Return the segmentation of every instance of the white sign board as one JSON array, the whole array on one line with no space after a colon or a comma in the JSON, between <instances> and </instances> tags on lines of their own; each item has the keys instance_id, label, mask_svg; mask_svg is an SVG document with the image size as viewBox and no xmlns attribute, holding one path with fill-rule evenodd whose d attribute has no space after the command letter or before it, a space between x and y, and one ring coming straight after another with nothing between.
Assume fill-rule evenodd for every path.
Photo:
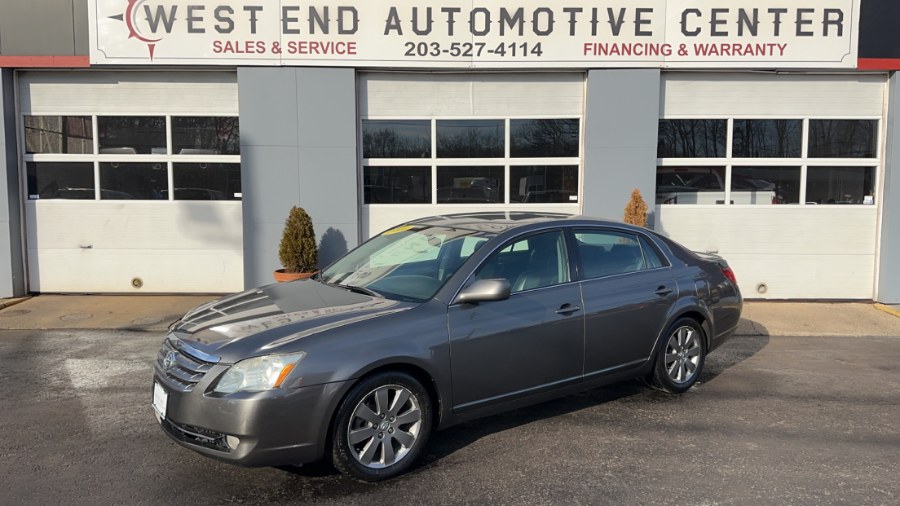
<instances>
[{"instance_id":1,"label":"white sign board","mask_svg":"<svg viewBox=\"0 0 900 506\"><path fill-rule=\"evenodd\" d=\"M91 64L137 65L299 65L364 67L523 68L655 67L666 68L856 68L859 0L592 0L468 0L440 0L432 3L415 0L212 0L91 0Z\"/></svg>"}]
</instances>

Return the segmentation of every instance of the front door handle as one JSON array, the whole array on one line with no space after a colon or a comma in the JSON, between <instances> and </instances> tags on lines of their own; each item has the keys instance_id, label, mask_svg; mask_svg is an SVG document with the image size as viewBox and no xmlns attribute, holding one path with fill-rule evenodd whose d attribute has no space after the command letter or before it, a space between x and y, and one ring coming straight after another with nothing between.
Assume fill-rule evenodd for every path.
<instances>
[{"instance_id":1,"label":"front door handle","mask_svg":"<svg viewBox=\"0 0 900 506\"><path fill-rule=\"evenodd\" d=\"M580 306L570 304L566 303L568 304L563 304L560 308L555 311L556 314L563 315L569 315L573 313L581 310Z\"/></svg>"},{"instance_id":2,"label":"front door handle","mask_svg":"<svg viewBox=\"0 0 900 506\"><path fill-rule=\"evenodd\" d=\"M674 291L670 288L666 286L659 286L655 292L657 295L662 296L666 296L673 292Z\"/></svg>"}]
</instances>

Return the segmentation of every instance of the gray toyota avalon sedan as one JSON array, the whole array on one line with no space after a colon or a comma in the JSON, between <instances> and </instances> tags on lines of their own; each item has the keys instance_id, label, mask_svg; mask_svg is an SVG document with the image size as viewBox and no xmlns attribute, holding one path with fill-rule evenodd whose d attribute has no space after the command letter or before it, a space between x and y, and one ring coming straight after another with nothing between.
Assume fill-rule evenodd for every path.
<instances>
[{"instance_id":1,"label":"gray toyota avalon sedan","mask_svg":"<svg viewBox=\"0 0 900 506\"><path fill-rule=\"evenodd\" d=\"M619 223L565 215L511 212L449 215L416 220L383 232L327 267L314 278L249 290L196 308L171 327L156 360L152 402L163 431L180 444L208 456L239 464L262 466L306 463L327 458L342 472L369 482L390 478L409 469L422 452L432 430L627 378L642 377L661 390L680 394L696 383L707 354L733 335L743 303L733 272L721 257L694 253L652 231Z\"/></svg>"}]
</instances>

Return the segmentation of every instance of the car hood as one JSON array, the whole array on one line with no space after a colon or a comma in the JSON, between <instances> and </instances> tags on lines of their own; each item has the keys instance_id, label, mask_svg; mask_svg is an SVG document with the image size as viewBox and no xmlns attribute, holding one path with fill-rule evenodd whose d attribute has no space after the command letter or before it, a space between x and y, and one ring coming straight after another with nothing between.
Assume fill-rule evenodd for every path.
<instances>
[{"instance_id":1,"label":"car hood","mask_svg":"<svg viewBox=\"0 0 900 506\"><path fill-rule=\"evenodd\" d=\"M229 363L251 356L273 353L297 351L290 344L315 334L409 309L418 304L369 296L309 279L271 285L247 291L202 305L187 313L171 330L171 334L200 353L200 358Z\"/></svg>"}]
</instances>

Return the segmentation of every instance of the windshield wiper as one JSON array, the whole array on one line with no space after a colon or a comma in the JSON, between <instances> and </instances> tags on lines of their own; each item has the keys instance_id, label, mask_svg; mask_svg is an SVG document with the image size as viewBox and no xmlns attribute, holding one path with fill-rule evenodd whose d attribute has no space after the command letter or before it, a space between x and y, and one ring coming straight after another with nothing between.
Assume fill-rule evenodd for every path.
<instances>
[{"instance_id":1,"label":"windshield wiper","mask_svg":"<svg viewBox=\"0 0 900 506\"><path fill-rule=\"evenodd\" d=\"M360 293L366 295L381 298L385 298L382 294L362 286L348 285L335 283L331 285L341 288L343 288L352 292Z\"/></svg>"}]
</instances>

